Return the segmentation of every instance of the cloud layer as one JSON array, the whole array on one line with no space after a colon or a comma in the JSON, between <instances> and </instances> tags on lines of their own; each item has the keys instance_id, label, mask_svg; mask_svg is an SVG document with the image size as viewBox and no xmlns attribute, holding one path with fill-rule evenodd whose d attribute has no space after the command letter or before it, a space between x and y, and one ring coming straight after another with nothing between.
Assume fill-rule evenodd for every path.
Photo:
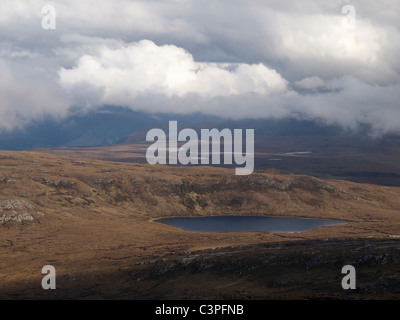
<instances>
[{"instance_id":1,"label":"cloud layer","mask_svg":"<svg viewBox=\"0 0 400 320\"><path fill-rule=\"evenodd\" d=\"M400 49L399 23L400 5L396 0L377 2L370 0L352 1L356 12L355 28L349 28L341 11L346 1L330 1L306 0L293 2L277 1L194 1L169 0L131 1L125 0L51 1L57 13L57 29L45 31L41 26L43 6L50 4L44 1L3 0L0 12L0 35L2 39L0 50L0 92L2 99L0 107L0 131L22 126L30 121L48 116L64 117L73 106L84 110L96 108L104 104L129 107L150 112L170 112L183 113L200 112L231 118L258 117L280 117L297 114L351 127L366 123L372 126L376 134L400 130L400 124L395 120L400 118L400 64L397 54Z\"/></svg>"}]
</instances>

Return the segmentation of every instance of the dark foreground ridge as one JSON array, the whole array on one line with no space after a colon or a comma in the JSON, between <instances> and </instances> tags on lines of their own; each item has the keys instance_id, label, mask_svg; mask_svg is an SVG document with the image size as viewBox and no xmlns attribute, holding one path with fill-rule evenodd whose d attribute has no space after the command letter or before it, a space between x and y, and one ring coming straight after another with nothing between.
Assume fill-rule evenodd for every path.
<instances>
[{"instance_id":1,"label":"dark foreground ridge","mask_svg":"<svg viewBox=\"0 0 400 320\"><path fill-rule=\"evenodd\" d=\"M116 273L94 275L89 272L83 272L72 277L64 276L58 279L56 290L40 290L37 284L30 283L20 284L1 293L0 299L154 299L158 300L181 299L195 300L200 299L329 299L400 299L400 289L398 281L400 275L400 240L355 238L342 238L301 241L293 241L240 246L234 246L164 255L137 264L125 265L117 260L122 265ZM341 273L342 267L349 264L356 268L356 290L344 290L340 284L345 275Z\"/></svg>"}]
</instances>

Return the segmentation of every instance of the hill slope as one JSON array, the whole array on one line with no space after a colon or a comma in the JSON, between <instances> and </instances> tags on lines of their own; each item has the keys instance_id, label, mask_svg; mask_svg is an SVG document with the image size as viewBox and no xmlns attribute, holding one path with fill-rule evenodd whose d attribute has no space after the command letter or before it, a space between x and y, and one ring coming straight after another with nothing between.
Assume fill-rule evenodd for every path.
<instances>
[{"instance_id":1,"label":"hill slope","mask_svg":"<svg viewBox=\"0 0 400 320\"><path fill-rule=\"evenodd\" d=\"M249 176L234 176L232 169L201 167L170 167L70 158L38 153L2 151L0 155L0 251L2 258L0 262L0 298L54 297L63 298L104 298L161 297L165 296L184 297L182 286L190 279L194 295L200 297L210 293L206 287L195 287L209 277L213 278L233 254L244 264L227 271L225 280L220 280L221 289L214 294L219 297L232 297L232 290L247 288L242 297L249 297L256 293L261 296L263 283L254 284L254 279L250 281L254 289L249 291L247 280L231 286L224 286L237 280L240 271L261 252L257 247L261 244L273 244L279 252L286 242L293 243L283 261L295 253L299 255L307 242L307 252L320 252L321 266L329 269L345 256L349 257L349 248L357 249L364 240L379 259L364 264L366 275L374 275L378 261L390 273L397 269L399 263L391 253L400 242L400 188L364 185L341 181L326 181L306 176L286 174L275 171L259 171ZM172 216L198 216L223 214L291 216L346 220L348 224L314 229L300 234L247 232L217 233L188 232L155 222L154 218ZM49 263L57 268L58 289L51 293L40 288L41 268ZM317 259L303 265L302 257L290 260L297 265L293 269L319 265ZM394 291L385 285L384 289L367 293L383 297L385 290ZM335 241L333 247L319 247L320 240ZM286 288L295 296L298 291L298 281ZM299 295L318 294L311 287ZM362 261L364 255L354 255L355 262ZM262 271L269 266L257 260ZM212 267L203 269L208 258ZM256 275L247 268L250 279ZM320 294L336 295L328 290ZM339 242L347 251L341 253ZM375 247L371 241L381 241ZM386 253L388 260L380 260Z\"/></svg>"}]
</instances>

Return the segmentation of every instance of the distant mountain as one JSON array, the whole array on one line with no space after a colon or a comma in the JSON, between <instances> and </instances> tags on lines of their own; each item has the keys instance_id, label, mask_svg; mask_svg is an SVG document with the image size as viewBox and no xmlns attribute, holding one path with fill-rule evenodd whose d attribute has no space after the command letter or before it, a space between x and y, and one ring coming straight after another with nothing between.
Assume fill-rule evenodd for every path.
<instances>
[{"instance_id":1,"label":"distant mountain","mask_svg":"<svg viewBox=\"0 0 400 320\"><path fill-rule=\"evenodd\" d=\"M255 129L255 141L269 137L279 137L325 136L327 137L349 135L354 133L347 132L339 126L329 125L317 120L303 119L294 116L281 119L256 119L228 120L198 113L185 115L160 113L152 114L140 111L136 111L126 108L111 106L106 106L84 114L80 113L74 113L60 121L50 118L32 123L23 129L7 133L0 133L0 149L7 150L27 150L39 147L76 147L109 145L121 143L133 143L145 141L147 132L153 128L160 128L167 132L170 119L178 121L178 129L191 128L200 134L200 130L216 128L220 130L225 128L234 129Z\"/></svg>"},{"instance_id":2,"label":"distant mountain","mask_svg":"<svg viewBox=\"0 0 400 320\"><path fill-rule=\"evenodd\" d=\"M96 146L116 144L122 139L141 128L146 127L157 127L162 119L172 119L187 123L192 123L198 121L209 121L217 118L197 114L185 115L151 114L139 111L134 111L128 108L105 106L105 107L83 114L79 113L73 114L62 120L48 119L32 123L21 130L0 134L0 149L7 150L26 150L37 147L63 147L86 146Z\"/></svg>"},{"instance_id":3,"label":"distant mountain","mask_svg":"<svg viewBox=\"0 0 400 320\"><path fill-rule=\"evenodd\" d=\"M219 120L213 119L213 121L199 121L190 124L190 128L194 129L200 137L201 129L210 129L215 128L219 130L226 128L233 130L234 129L255 129L255 139L263 138L273 136L338 136L350 133L339 126L325 124L317 120L309 120L297 119L293 117L289 117L281 119L255 119L233 120ZM137 130L120 141L122 143L130 143L143 142L146 138L146 134L152 127L144 127ZM168 132L168 120L177 120L173 118L166 119L164 121L160 121L158 128L162 129L166 132ZM178 131L188 127L188 122L178 122Z\"/></svg>"}]
</instances>

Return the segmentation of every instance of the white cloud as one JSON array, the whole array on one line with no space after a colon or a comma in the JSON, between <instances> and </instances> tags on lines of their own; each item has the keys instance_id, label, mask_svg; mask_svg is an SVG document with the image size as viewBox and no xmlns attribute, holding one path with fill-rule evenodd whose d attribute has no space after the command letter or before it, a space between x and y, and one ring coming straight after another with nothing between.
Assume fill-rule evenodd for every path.
<instances>
[{"instance_id":1,"label":"white cloud","mask_svg":"<svg viewBox=\"0 0 400 320\"><path fill-rule=\"evenodd\" d=\"M188 94L196 94L206 97L210 97L237 95L249 93L270 94L285 93L287 82L276 70L271 69L262 64L230 64L203 62L196 62L190 53L183 49L173 45L167 45L159 46L148 40L122 45L118 48L110 48L102 45L95 50L89 50L97 53L93 55L85 55L79 58L76 66L71 69L62 68L59 73L61 86L72 89L83 84L96 88L103 103L131 105L138 94L160 94L170 97L174 96L182 97Z\"/></svg>"}]
</instances>

